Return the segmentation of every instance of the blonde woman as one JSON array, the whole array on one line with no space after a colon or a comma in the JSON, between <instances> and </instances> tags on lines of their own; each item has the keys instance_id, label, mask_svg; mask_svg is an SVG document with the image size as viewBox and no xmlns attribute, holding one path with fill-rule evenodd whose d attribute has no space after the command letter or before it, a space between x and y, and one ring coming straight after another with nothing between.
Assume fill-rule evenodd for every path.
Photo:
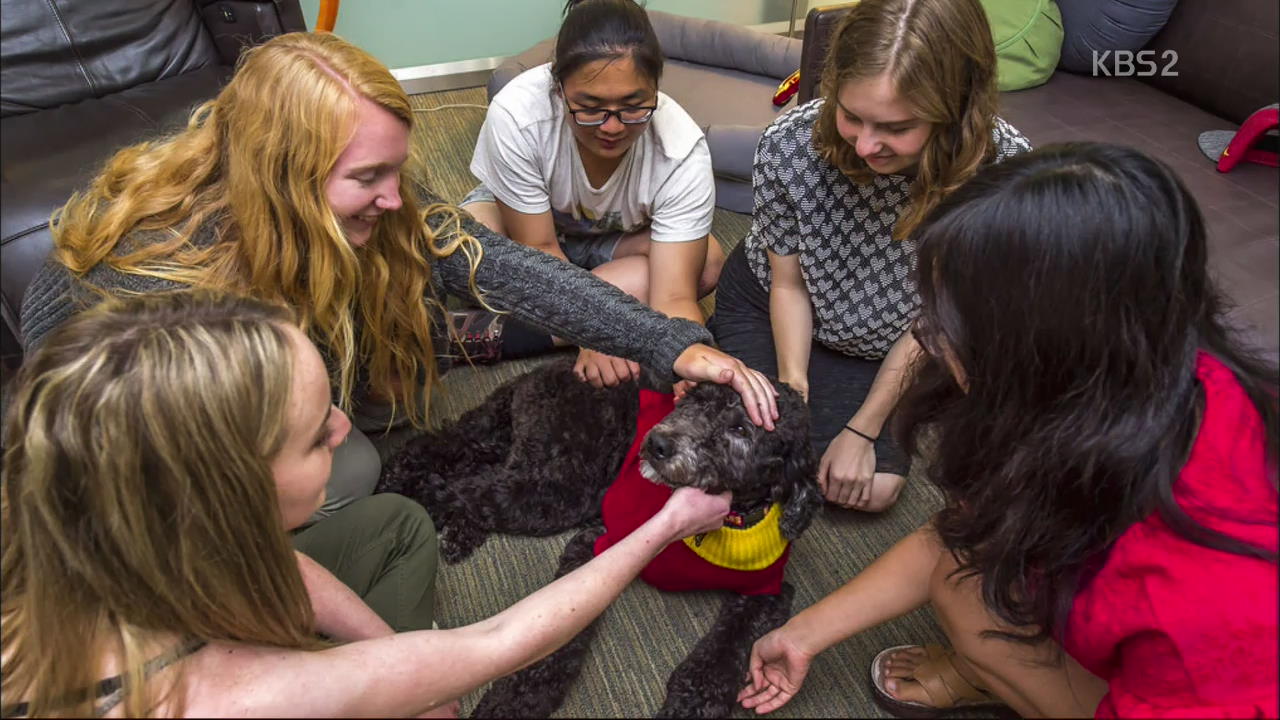
<instances>
[{"instance_id":1,"label":"blonde woman","mask_svg":"<svg viewBox=\"0 0 1280 720\"><path fill-rule=\"evenodd\" d=\"M388 70L365 52L331 34L293 33L277 37L245 53L233 78L217 98L197 108L185 130L172 137L120 150L85 192L75 195L53 218L54 258L32 282L22 308L26 346L37 347L47 332L82 307L107 296L196 287L232 290L295 308L303 330L323 351L338 406L352 412L358 429L384 429L395 414L421 424L427 416L430 392L441 369L438 350L447 344L447 324L438 299L444 292L479 295L490 305L574 342L688 379L732 383L741 393L753 419L770 428L777 409L767 379L707 345L711 335L695 322L662 316L580 269L499 236L444 203L422 185L423 169L408 143L414 118L407 97ZM380 469L377 452L361 432L354 431L338 453L323 515L371 491Z\"/></svg>"},{"instance_id":2,"label":"blonde woman","mask_svg":"<svg viewBox=\"0 0 1280 720\"><path fill-rule=\"evenodd\" d=\"M831 40L821 84L824 95L779 117L764 131L753 165L755 205L750 233L724 264L710 326L723 350L799 389L810 401L815 448L821 457L819 480L829 502L865 511L882 511L896 502L911 461L884 429L901 391L903 370L919 348L905 331L920 305L912 273L914 264L913 231L927 213L984 165L1030 149L1028 141L997 116L996 59L990 32L980 0L863 0L842 19Z\"/></svg>"},{"instance_id":3,"label":"blonde woman","mask_svg":"<svg viewBox=\"0 0 1280 720\"><path fill-rule=\"evenodd\" d=\"M430 579L418 565L434 562L434 534L422 508L398 495L366 497L300 533L305 543L338 547L358 541L361 557L338 558L331 573L291 549L288 531L302 524L323 500L332 457L352 426L331 400L328 376L320 354L282 307L219 293L183 292L107 301L65 322L28 358L17 378L4 428L2 612L3 716L413 716L431 710L553 651L597 616L667 542L721 525L728 497L681 489L656 518L594 560L487 620L447 631L430 629Z\"/></svg>"}]
</instances>

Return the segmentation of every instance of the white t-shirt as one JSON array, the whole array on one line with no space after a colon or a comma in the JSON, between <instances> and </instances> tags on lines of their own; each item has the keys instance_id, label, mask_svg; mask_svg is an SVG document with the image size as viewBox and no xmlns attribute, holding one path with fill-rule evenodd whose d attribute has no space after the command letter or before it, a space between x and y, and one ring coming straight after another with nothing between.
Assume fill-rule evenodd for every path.
<instances>
[{"instance_id":1,"label":"white t-shirt","mask_svg":"<svg viewBox=\"0 0 1280 720\"><path fill-rule=\"evenodd\" d=\"M554 84L548 64L527 70L508 83L491 101L470 166L471 172L504 204L527 215L552 211L558 233L569 237L635 231L649 226L655 242L678 242L700 239L710 233L716 195L710 157L703 131L673 99L659 91L656 109L648 125L601 188L592 187L581 162L564 100L552 91Z\"/></svg>"}]
</instances>

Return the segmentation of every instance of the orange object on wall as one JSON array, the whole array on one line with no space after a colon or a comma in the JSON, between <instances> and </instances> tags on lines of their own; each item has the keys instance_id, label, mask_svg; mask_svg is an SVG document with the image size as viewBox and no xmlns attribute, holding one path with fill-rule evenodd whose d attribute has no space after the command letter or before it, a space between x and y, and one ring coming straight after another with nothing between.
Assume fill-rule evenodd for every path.
<instances>
[{"instance_id":1,"label":"orange object on wall","mask_svg":"<svg viewBox=\"0 0 1280 720\"><path fill-rule=\"evenodd\" d=\"M332 32L335 26L339 8L340 0L321 0L317 20L313 30L320 32Z\"/></svg>"}]
</instances>

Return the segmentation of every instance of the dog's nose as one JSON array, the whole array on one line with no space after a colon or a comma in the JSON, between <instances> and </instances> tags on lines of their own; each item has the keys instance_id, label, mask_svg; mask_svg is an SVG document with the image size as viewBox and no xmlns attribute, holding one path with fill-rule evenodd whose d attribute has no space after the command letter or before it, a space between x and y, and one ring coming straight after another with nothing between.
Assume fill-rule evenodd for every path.
<instances>
[{"instance_id":1,"label":"dog's nose","mask_svg":"<svg viewBox=\"0 0 1280 720\"><path fill-rule=\"evenodd\" d=\"M673 453L673 442L669 437L664 434L656 432L650 432L646 442L648 453L652 459L661 460L665 459Z\"/></svg>"}]
</instances>

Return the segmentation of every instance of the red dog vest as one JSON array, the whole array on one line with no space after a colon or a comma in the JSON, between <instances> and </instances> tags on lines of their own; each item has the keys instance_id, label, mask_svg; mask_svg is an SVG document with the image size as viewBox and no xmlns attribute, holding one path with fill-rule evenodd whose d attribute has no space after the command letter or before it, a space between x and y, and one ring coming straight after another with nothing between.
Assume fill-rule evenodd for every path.
<instances>
[{"instance_id":1,"label":"red dog vest","mask_svg":"<svg viewBox=\"0 0 1280 720\"><path fill-rule=\"evenodd\" d=\"M781 590L784 569L790 550L789 543L782 537L778 526L779 506L774 504L761 522L747 529L738 529L731 524L710 533L671 543L641 571L641 577L656 588L667 591L726 589L747 595L778 594ZM641 389L636 434L618 476L604 497L602 511L606 532L595 542L594 553L598 555L633 531L658 512L673 492L671 488L651 482L641 475L639 451L647 432L674 409L674 396Z\"/></svg>"}]
</instances>

